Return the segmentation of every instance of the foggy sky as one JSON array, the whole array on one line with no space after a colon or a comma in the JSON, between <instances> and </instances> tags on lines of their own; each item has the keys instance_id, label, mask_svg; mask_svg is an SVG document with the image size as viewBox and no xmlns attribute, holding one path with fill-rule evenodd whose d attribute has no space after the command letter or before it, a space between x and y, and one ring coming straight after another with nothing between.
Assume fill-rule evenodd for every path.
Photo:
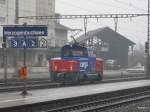
<instances>
[{"instance_id":1,"label":"foggy sky","mask_svg":"<svg viewBox=\"0 0 150 112\"><path fill-rule=\"evenodd\" d=\"M128 13L129 14L133 13L133 14L137 13L139 14L143 13L147 13L147 0L56 0L56 12L62 14L106 14L114 14L119 13L119 14L123 13L124 14ZM144 43L147 39L147 17L136 17L138 18L120 19L119 18L118 27L118 32L125 36L137 44L141 43L144 44ZM108 26L114 29L114 20L112 19L97 19L99 20L94 19L90 19L89 21L88 19L88 30L89 30L105 26ZM72 28L79 28L83 29L83 20L61 20L61 23L68 26Z\"/></svg>"}]
</instances>

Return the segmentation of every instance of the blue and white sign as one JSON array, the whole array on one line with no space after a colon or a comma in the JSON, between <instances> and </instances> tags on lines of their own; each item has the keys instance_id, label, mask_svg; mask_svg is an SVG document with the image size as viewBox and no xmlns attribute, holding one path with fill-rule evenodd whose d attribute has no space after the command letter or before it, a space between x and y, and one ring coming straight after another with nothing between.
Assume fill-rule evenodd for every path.
<instances>
[{"instance_id":1,"label":"blue and white sign","mask_svg":"<svg viewBox=\"0 0 150 112\"><path fill-rule=\"evenodd\" d=\"M14 38L12 39L11 40L11 47L14 48L37 48L38 46L38 38Z\"/></svg>"},{"instance_id":2,"label":"blue and white sign","mask_svg":"<svg viewBox=\"0 0 150 112\"><path fill-rule=\"evenodd\" d=\"M19 45L17 44L19 44L17 40L13 39L11 41L11 47L14 48L18 48Z\"/></svg>"},{"instance_id":3,"label":"blue and white sign","mask_svg":"<svg viewBox=\"0 0 150 112\"><path fill-rule=\"evenodd\" d=\"M3 36L4 38L2 39L6 40L7 37L12 37L27 36L47 36L48 35L47 26L43 25L26 25L28 26L19 25L15 26L11 25L12 26L4 26L3 29Z\"/></svg>"},{"instance_id":4,"label":"blue and white sign","mask_svg":"<svg viewBox=\"0 0 150 112\"><path fill-rule=\"evenodd\" d=\"M37 48L38 46L38 39L36 38L32 38L28 39L28 45L27 43L28 47L29 48Z\"/></svg>"},{"instance_id":5,"label":"blue and white sign","mask_svg":"<svg viewBox=\"0 0 150 112\"><path fill-rule=\"evenodd\" d=\"M25 27L21 25L22 26L7 26L5 27L4 25L3 30L3 36L7 36L5 37L12 36L47 36L48 35L47 31L47 27L45 26L37 26L39 25L31 26L29 25Z\"/></svg>"},{"instance_id":6,"label":"blue and white sign","mask_svg":"<svg viewBox=\"0 0 150 112\"><path fill-rule=\"evenodd\" d=\"M48 44L46 39L43 38L39 40L39 48L47 48L48 45L46 44Z\"/></svg>"},{"instance_id":7,"label":"blue and white sign","mask_svg":"<svg viewBox=\"0 0 150 112\"><path fill-rule=\"evenodd\" d=\"M36 37L41 36L47 36L48 34L47 26L45 25L25 25L27 26L21 25L6 25L8 26L3 26L3 41L6 42L7 38L11 37L15 37L12 39L11 40L11 47L14 48L37 48L38 46L38 38ZM35 38L30 38L30 37L34 37ZM24 37L26 38L21 38Z\"/></svg>"}]
</instances>

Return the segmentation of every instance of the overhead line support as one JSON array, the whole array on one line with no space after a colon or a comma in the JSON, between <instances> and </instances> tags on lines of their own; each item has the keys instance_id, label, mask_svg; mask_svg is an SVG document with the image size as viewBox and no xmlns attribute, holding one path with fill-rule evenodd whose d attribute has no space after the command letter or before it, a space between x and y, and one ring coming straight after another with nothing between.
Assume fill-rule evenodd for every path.
<instances>
[{"instance_id":1,"label":"overhead line support","mask_svg":"<svg viewBox=\"0 0 150 112\"><path fill-rule=\"evenodd\" d=\"M17 17L20 19L24 18L25 19L81 19L88 18L86 19L93 18L126 18L137 17L142 16L146 16L149 14L98 14L96 15L67 15L53 16L27 16Z\"/></svg>"}]
</instances>

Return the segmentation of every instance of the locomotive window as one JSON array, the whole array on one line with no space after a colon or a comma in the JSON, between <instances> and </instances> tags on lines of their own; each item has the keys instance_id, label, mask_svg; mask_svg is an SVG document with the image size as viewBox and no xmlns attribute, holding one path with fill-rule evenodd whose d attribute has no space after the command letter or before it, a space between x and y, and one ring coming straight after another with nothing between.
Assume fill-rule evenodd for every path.
<instances>
[{"instance_id":1,"label":"locomotive window","mask_svg":"<svg viewBox=\"0 0 150 112\"><path fill-rule=\"evenodd\" d=\"M83 51L73 50L75 51L72 51L73 56L83 56Z\"/></svg>"},{"instance_id":2,"label":"locomotive window","mask_svg":"<svg viewBox=\"0 0 150 112\"><path fill-rule=\"evenodd\" d=\"M77 56L82 57L83 56L87 56L87 53L83 50L73 50L72 53L73 56Z\"/></svg>"},{"instance_id":3,"label":"locomotive window","mask_svg":"<svg viewBox=\"0 0 150 112\"><path fill-rule=\"evenodd\" d=\"M62 55L65 57L84 57L88 55L87 50L75 49L65 49L64 51L63 49Z\"/></svg>"},{"instance_id":4,"label":"locomotive window","mask_svg":"<svg viewBox=\"0 0 150 112\"><path fill-rule=\"evenodd\" d=\"M71 56L71 51L69 50L65 50L63 54L65 56Z\"/></svg>"}]
</instances>

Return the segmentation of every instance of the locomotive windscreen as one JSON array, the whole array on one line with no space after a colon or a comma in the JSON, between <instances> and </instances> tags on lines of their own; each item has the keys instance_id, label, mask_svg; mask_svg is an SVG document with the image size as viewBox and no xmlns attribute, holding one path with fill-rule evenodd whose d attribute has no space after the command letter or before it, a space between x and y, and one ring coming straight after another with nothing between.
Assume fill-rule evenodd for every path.
<instances>
[{"instance_id":1,"label":"locomotive windscreen","mask_svg":"<svg viewBox=\"0 0 150 112\"><path fill-rule=\"evenodd\" d=\"M87 49L85 47L79 46L73 46L67 45L62 48L62 52L60 53L62 53L62 57L87 57L88 55Z\"/></svg>"}]
</instances>

